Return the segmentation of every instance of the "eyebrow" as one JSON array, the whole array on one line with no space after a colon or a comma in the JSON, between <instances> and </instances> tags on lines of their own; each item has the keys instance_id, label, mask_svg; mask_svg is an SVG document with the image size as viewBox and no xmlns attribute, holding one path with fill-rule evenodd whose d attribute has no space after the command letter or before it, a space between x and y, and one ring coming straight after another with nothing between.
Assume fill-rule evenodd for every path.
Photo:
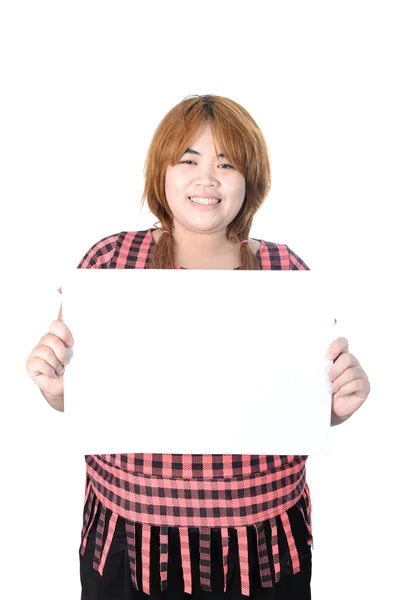
<instances>
[{"instance_id":1,"label":"eyebrow","mask_svg":"<svg viewBox=\"0 0 400 600\"><path fill-rule=\"evenodd\" d=\"M189 153L189 154L200 155L201 157L201 153L198 152L191 148L187 148L183 154L183 155ZM225 158L225 155L222 153L221 152L218 156L221 158Z\"/></svg>"}]
</instances>

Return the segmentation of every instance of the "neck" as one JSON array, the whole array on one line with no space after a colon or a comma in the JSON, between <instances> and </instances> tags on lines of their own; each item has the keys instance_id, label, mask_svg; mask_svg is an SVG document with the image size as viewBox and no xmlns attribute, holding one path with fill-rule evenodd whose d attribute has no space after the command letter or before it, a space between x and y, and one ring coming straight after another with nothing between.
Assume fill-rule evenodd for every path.
<instances>
[{"instance_id":1,"label":"neck","mask_svg":"<svg viewBox=\"0 0 400 600\"><path fill-rule=\"evenodd\" d=\"M175 223L173 235L177 251L187 255L202 256L205 258L223 254L231 251L240 244L229 241L226 237L226 229L210 233L195 232L184 228Z\"/></svg>"}]
</instances>

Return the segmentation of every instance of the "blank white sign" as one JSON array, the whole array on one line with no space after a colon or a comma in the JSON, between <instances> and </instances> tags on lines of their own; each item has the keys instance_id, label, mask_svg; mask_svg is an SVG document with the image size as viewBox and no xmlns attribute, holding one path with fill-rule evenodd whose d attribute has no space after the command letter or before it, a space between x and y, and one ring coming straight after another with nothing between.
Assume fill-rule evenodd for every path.
<instances>
[{"instance_id":1,"label":"blank white sign","mask_svg":"<svg viewBox=\"0 0 400 600\"><path fill-rule=\"evenodd\" d=\"M72 269L63 285L63 317L74 338L74 346L69 352L72 359L65 372L65 412L74 450L87 454L131 453L246 454L308 454L328 452L331 409L331 398L327 376L332 363L324 357L335 336L334 318L328 285L323 275L310 271L250 271L115 269Z\"/></svg>"}]
</instances>

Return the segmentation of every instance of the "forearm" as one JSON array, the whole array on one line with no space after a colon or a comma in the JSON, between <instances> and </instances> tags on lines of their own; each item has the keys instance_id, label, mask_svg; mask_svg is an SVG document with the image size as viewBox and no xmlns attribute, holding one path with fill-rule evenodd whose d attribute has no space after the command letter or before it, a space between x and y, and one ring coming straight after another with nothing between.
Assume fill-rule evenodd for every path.
<instances>
[{"instance_id":1,"label":"forearm","mask_svg":"<svg viewBox=\"0 0 400 600\"><path fill-rule=\"evenodd\" d=\"M347 417L342 417L344 418L339 417L335 414L332 411L331 414L331 427L334 426L339 425L346 421L350 418L351 415Z\"/></svg>"},{"instance_id":2,"label":"forearm","mask_svg":"<svg viewBox=\"0 0 400 600\"><path fill-rule=\"evenodd\" d=\"M42 394L51 407L56 410L60 412L64 412L64 398L63 394L62 396L55 397L45 393L41 390L40 390Z\"/></svg>"}]
</instances>

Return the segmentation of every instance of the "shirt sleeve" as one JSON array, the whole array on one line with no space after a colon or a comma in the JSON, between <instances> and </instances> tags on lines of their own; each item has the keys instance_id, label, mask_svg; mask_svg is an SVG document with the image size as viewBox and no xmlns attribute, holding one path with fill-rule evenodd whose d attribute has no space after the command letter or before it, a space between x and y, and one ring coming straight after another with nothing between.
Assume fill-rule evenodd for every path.
<instances>
[{"instance_id":1,"label":"shirt sleeve","mask_svg":"<svg viewBox=\"0 0 400 600\"><path fill-rule=\"evenodd\" d=\"M115 235L108 236L93 244L89 250L84 254L77 267L78 269L85 268L108 268L114 255L116 247L116 243L120 234L113 234ZM62 295L62 286L57 290Z\"/></svg>"},{"instance_id":2,"label":"shirt sleeve","mask_svg":"<svg viewBox=\"0 0 400 600\"><path fill-rule=\"evenodd\" d=\"M306 263L292 250L287 246L286 247L287 249L289 254L290 266L290 270L310 270Z\"/></svg>"}]
</instances>

